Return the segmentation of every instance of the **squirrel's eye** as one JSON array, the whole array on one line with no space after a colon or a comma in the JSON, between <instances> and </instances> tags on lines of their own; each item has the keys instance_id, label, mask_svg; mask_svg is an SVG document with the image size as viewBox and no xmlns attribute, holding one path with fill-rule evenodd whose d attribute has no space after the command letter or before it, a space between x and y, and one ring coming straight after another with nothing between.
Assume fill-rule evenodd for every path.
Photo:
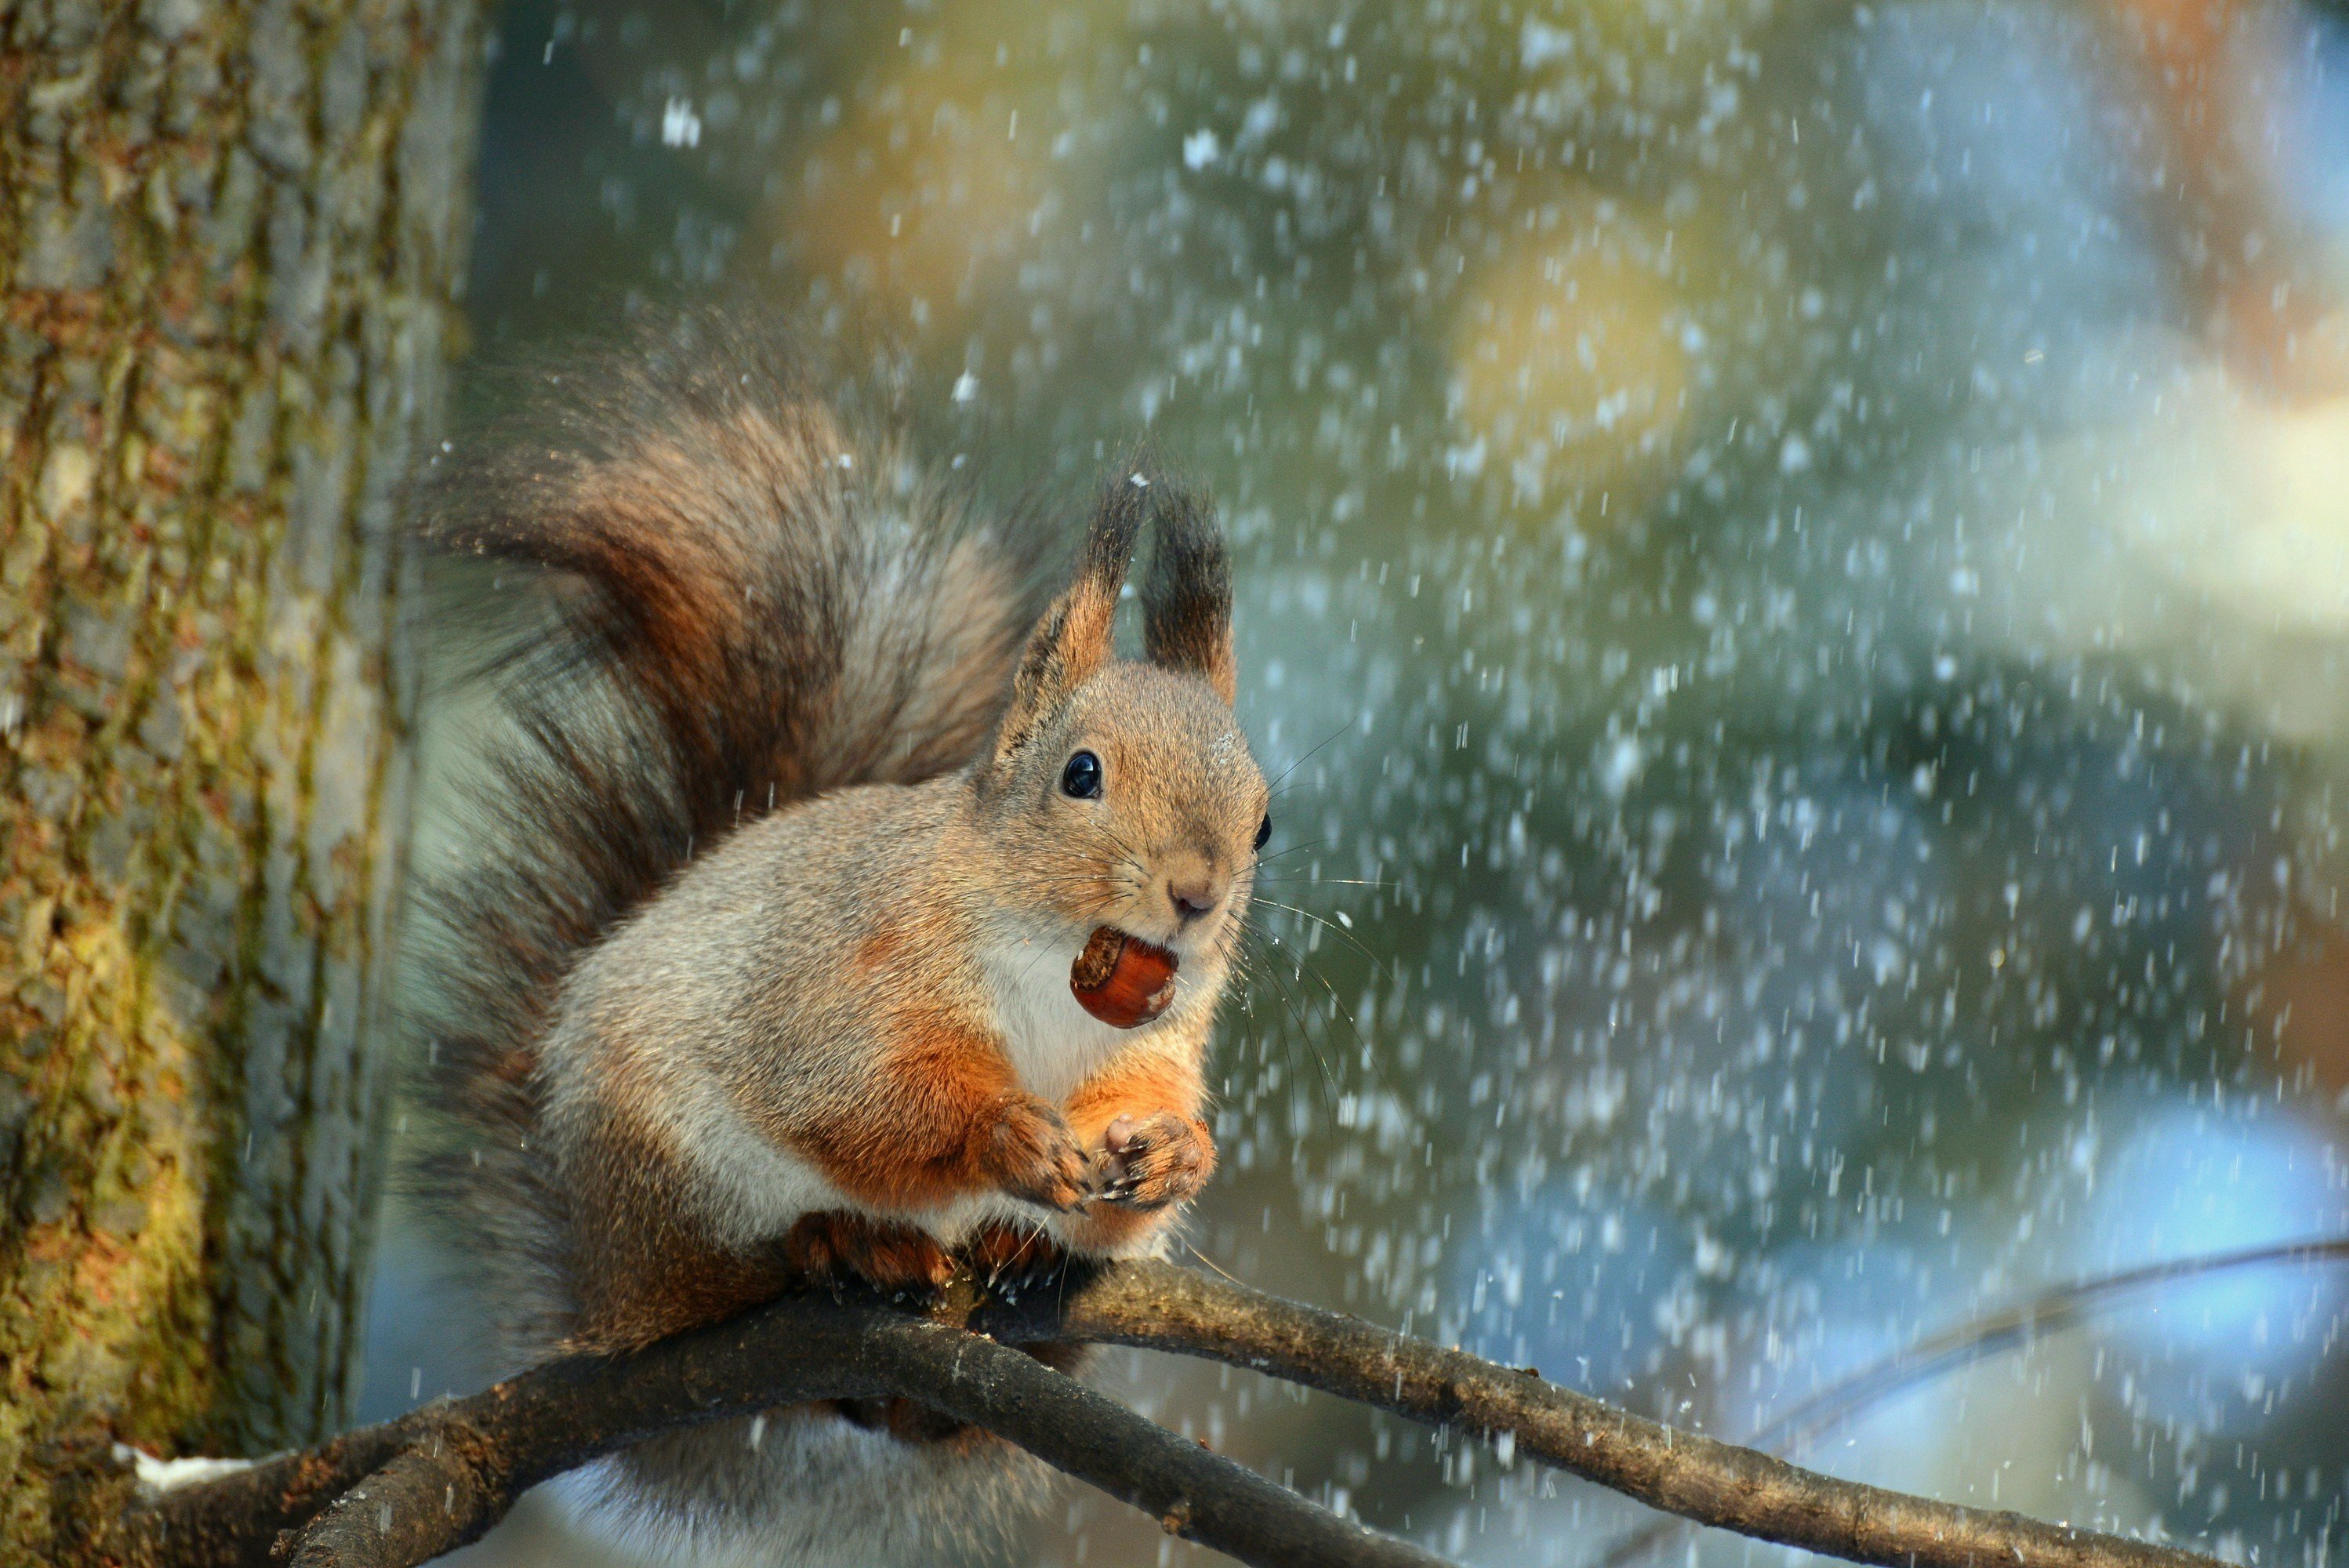
<instances>
[{"instance_id":1,"label":"squirrel's eye","mask_svg":"<svg viewBox=\"0 0 2349 1568\"><path fill-rule=\"evenodd\" d=\"M1097 799L1102 793L1102 765L1096 755L1089 750L1080 750L1073 754L1065 765L1061 779L1061 789L1066 795L1079 799Z\"/></svg>"},{"instance_id":2,"label":"squirrel's eye","mask_svg":"<svg viewBox=\"0 0 2349 1568\"><path fill-rule=\"evenodd\" d=\"M1272 831L1271 819L1268 811L1261 820L1254 840L1254 848L1260 851L1268 842Z\"/></svg>"}]
</instances>

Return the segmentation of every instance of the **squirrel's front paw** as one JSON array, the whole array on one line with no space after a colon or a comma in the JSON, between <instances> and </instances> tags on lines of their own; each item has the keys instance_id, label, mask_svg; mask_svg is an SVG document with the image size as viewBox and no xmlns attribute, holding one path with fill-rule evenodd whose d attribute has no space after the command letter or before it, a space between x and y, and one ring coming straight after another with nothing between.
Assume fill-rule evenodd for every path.
<instances>
[{"instance_id":1,"label":"squirrel's front paw","mask_svg":"<svg viewBox=\"0 0 2349 1568\"><path fill-rule=\"evenodd\" d=\"M1006 1097L986 1138L982 1159L984 1173L993 1184L1012 1196L1058 1211L1076 1209L1088 1198L1090 1162L1059 1111L1040 1099L1025 1095Z\"/></svg>"},{"instance_id":2,"label":"squirrel's front paw","mask_svg":"<svg viewBox=\"0 0 2349 1568\"><path fill-rule=\"evenodd\" d=\"M1132 1209L1151 1210L1184 1202L1202 1189L1215 1168L1215 1150L1205 1127L1195 1119L1164 1110L1138 1122L1130 1116L1118 1116L1104 1130L1102 1146L1095 1157L1094 1194L1102 1201Z\"/></svg>"},{"instance_id":3,"label":"squirrel's front paw","mask_svg":"<svg viewBox=\"0 0 2349 1568\"><path fill-rule=\"evenodd\" d=\"M835 1287L851 1280L861 1281L885 1293L935 1296L953 1275L953 1260L933 1237L910 1225L843 1212L823 1212L802 1216L785 1235L781 1245L785 1263L793 1272L812 1282Z\"/></svg>"}]
</instances>

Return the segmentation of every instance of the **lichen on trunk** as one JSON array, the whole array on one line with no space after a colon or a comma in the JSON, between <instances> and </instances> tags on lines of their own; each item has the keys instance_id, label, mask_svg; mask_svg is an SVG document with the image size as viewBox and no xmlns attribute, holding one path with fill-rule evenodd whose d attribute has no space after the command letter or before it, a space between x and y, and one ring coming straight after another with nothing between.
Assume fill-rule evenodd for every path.
<instances>
[{"instance_id":1,"label":"lichen on trunk","mask_svg":"<svg viewBox=\"0 0 2349 1568\"><path fill-rule=\"evenodd\" d=\"M0 16L0 1559L45 1556L60 1445L124 1438L163 1450L249 1451L314 1439L347 1415L365 1280L378 1034L405 811L410 668L398 627L407 583L391 515L411 450L436 428L461 262L481 37L471 0L22 0Z\"/></svg>"}]
</instances>

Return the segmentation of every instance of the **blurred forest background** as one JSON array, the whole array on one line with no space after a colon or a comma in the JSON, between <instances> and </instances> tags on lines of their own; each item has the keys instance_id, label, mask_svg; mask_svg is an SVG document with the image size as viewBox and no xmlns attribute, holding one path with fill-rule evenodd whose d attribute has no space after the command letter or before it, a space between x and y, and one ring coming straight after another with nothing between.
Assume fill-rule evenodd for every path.
<instances>
[{"instance_id":1,"label":"blurred forest background","mask_svg":"<svg viewBox=\"0 0 2349 1568\"><path fill-rule=\"evenodd\" d=\"M469 302L475 367L603 328L648 303L766 301L851 341L887 340L903 406L937 460L973 465L995 493L1074 504L1104 459L1142 434L1217 493L1238 547L1244 722L1281 786L1253 978L1222 1030L1219 1177L1188 1230L1199 1257L1247 1281L1466 1346L1703 1431L1742 1438L1918 1339L2084 1277L2349 1230L2349 874L2335 799L2349 766L2349 15L2284 0L1540 0L514 1L497 18ZM2159 1530L2261 1564L2349 1563L2349 1268L2280 1264L2169 1282L1796 1434L1794 1453L1837 1474L2126 1531ZM1597 1491L1245 1376L1117 1353L1105 1374L1156 1416L1343 1508L1475 1563L1588 1563L1642 1518ZM459 1261L440 1255L393 1202L376 1273L364 1419L480 1380ZM1201 1556L1104 1499L1073 1495L1033 1540L1039 1563L1152 1563ZM462 693L429 706L419 860L464 854ZM529 1510L466 1557L474 1565L598 1562ZM1655 1542L1660 1561L1748 1562L1768 1549L1682 1533ZM494 381L466 371L458 401L478 416Z\"/></svg>"}]
</instances>

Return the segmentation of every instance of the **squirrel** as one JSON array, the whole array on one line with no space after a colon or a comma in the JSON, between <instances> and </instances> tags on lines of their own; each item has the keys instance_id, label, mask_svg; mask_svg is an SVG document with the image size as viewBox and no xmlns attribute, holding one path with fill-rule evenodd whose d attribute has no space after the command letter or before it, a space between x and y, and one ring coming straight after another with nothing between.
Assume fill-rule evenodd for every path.
<instances>
[{"instance_id":1,"label":"squirrel","mask_svg":"<svg viewBox=\"0 0 2349 1568\"><path fill-rule=\"evenodd\" d=\"M885 422L854 418L773 328L702 317L671 323L616 356L541 377L541 406L438 459L422 492L426 543L493 564L501 593L539 607L527 634L493 664L504 725L477 802L479 854L436 892L442 999L425 1093L446 1124L423 1168L424 1191L466 1243L511 1364L639 1346L813 1281L932 1294L961 1265L1013 1280L1073 1259L1148 1254L1216 1168L1204 1078L1212 1026L1270 828L1268 787L1236 720L1228 552L1208 505L1167 479L1120 471L1102 488L1065 580L1042 580L1035 563L1061 553L1041 521L990 515ZM898 1402L812 1405L658 1439L565 1478L561 1499L584 1526L691 1563L965 1562L996 1548L1043 1497L1041 1467L1009 1446ZM1117 656L1112 623L1144 528L1140 659Z\"/></svg>"}]
</instances>

